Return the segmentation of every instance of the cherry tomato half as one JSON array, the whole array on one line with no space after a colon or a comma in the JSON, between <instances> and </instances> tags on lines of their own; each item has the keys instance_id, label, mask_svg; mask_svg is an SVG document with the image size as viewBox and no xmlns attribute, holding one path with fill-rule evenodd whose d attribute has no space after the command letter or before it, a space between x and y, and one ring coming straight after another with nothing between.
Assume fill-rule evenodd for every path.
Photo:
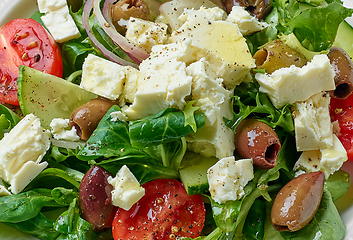
<instances>
[{"instance_id":1,"label":"cherry tomato half","mask_svg":"<svg viewBox=\"0 0 353 240\"><path fill-rule=\"evenodd\" d=\"M25 65L38 70L60 77L62 77L63 67L62 59L59 49L51 35L36 21L32 19L15 19L4 25L0 30L0 101L2 101L14 105L19 105L17 97L17 79L20 65Z\"/></svg>"},{"instance_id":2,"label":"cherry tomato half","mask_svg":"<svg viewBox=\"0 0 353 240\"><path fill-rule=\"evenodd\" d=\"M148 239L173 239L177 237L190 237L194 238L199 236L204 225L205 217L205 207L200 195L188 195L184 187L179 181L167 179L161 179L149 182L143 185L145 189L145 195L128 211L119 208L115 216L112 229L114 239L117 240L137 239L135 240Z\"/></svg>"},{"instance_id":3,"label":"cherry tomato half","mask_svg":"<svg viewBox=\"0 0 353 240\"><path fill-rule=\"evenodd\" d=\"M346 99L341 99L331 98L330 106L330 110L331 120L333 122L337 120L339 124L340 130L338 137L345 148L348 156L348 160L353 161L353 94Z\"/></svg>"}]
</instances>

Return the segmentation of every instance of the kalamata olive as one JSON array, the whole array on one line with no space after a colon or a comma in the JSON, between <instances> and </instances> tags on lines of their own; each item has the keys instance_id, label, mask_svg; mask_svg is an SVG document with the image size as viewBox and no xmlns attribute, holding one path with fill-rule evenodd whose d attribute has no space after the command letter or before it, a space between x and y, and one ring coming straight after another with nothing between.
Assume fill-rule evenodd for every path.
<instances>
[{"instance_id":1,"label":"kalamata olive","mask_svg":"<svg viewBox=\"0 0 353 240\"><path fill-rule=\"evenodd\" d=\"M232 9L233 6L242 6L254 16L258 18L260 20L264 19L270 12L272 8L272 0L225 0L224 3L225 8L227 13L229 14Z\"/></svg>"},{"instance_id":2,"label":"kalamata olive","mask_svg":"<svg viewBox=\"0 0 353 240\"><path fill-rule=\"evenodd\" d=\"M281 68L288 67L294 65L298 67L302 67L307 64L307 60L302 54L286 45L280 40L275 40L275 41L267 44L255 53L254 57L257 68L264 69L269 74Z\"/></svg>"},{"instance_id":3,"label":"kalamata olive","mask_svg":"<svg viewBox=\"0 0 353 240\"><path fill-rule=\"evenodd\" d=\"M268 169L272 168L276 165L278 154L281 148L281 145L278 137L275 131L271 127L264 123L260 121L253 119L244 119L236 129L235 139L236 149L239 154L244 158L252 158L254 165L262 169Z\"/></svg>"},{"instance_id":4,"label":"kalamata olive","mask_svg":"<svg viewBox=\"0 0 353 240\"><path fill-rule=\"evenodd\" d=\"M112 203L111 196L111 191L113 190L113 186L107 182L108 177L112 175L103 168L94 164L87 172L84 176L81 182L79 189L79 196L80 208L84 219L90 223L94 228L97 231L101 230L105 228L109 228L112 226L112 222L117 209Z\"/></svg>"},{"instance_id":5,"label":"kalamata olive","mask_svg":"<svg viewBox=\"0 0 353 240\"><path fill-rule=\"evenodd\" d=\"M332 47L329 52L328 57L330 60L331 65L335 72L335 76L334 78L336 87L334 91L330 91L331 97L343 99L347 98L353 91L353 64L350 58L346 52L342 49L338 47Z\"/></svg>"},{"instance_id":6,"label":"kalamata olive","mask_svg":"<svg viewBox=\"0 0 353 240\"><path fill-rule=\"evenodd\" d=\"M280 191L277 195L274 201L271 212L271 218L272 224L277 231L298 231L308 224L314 216L320 204L323 192L325 176L323 172L312 172L310 173L306 173L301 175L287 183Z\"/></svg>"},{"instance_id":7,"label":"kalamata olive","mask_svg":"<svg viewBox=\"0 0 353 240\"><path fill-rule=\"evenodd\" d=\"M70 128L75 127L77 131L78 136L83 140L88 140L88 139L96 128L99 122L105 114L110 108L110 107L114 105L114 102L110 100L102 98L97 98L91 100L85 104L79 107L72 112L70 116L69 122Z\"/></svg>"},{"instance_id":8,"label":"kalamata olive","mask_svg":"<svg viewBox=\"0 0 353 240\"><path fill-rule=\"evenodd\" d=\"M111 6L111 12L112 22L116 29L121 33L125 32L126 29L117 23L122 19L127 20L131 19L129 18L131 17L138 18L146 20L150 20L150 10L147 4L144 0L121 0Z\"/></svg>"}]
</instances>

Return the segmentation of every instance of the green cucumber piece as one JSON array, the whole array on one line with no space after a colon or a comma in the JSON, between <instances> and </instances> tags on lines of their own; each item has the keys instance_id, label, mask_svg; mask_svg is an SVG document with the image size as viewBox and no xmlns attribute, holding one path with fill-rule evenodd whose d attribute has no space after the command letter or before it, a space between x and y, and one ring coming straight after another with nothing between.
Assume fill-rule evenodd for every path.
<instances>
[{"instance_id":1,"label":"green cucumber piece","mask_svg":"<svg viewBox=\"0 0 353 240\"><path fill-rule=\"evenodd\" d=\"M340 47L346 51L351 58L353 58L353 28L345 21L343 21L339 26L335 41L333 44L333 46L335 46Z\"/></svg>"},{"instance_id":2,"label":"green cucumber piece","mask_svg":"<svg viewBox=\"0 0 353 240\"><path fill-rule=\"evenodd\" d=\"M179 170L181 180L186 190L189 195L200 194L205 193L209 191L209 186L207 178L207 170L216 163L217 163L218 159L214 157L205 157L193 152L187 152L184 157Z\"/></svg>"},{"instance_id":3,"label":"green cucumber piece","mask_svg":"<svg viewBox=\"0 0 353 240\"><path fill-rule=\"evenodd\" d=\"M98 96L81 88L77 85L55 76L47 74L29 67L23 65L19 67L19 76L17 80L18 90L18 98L21 109L24 115L32 113L41 119L42 126L45 128L50 129L50 123L53 118L69 118L73 110L86 103L90 100Z\"/></svg>"}]
</instances>

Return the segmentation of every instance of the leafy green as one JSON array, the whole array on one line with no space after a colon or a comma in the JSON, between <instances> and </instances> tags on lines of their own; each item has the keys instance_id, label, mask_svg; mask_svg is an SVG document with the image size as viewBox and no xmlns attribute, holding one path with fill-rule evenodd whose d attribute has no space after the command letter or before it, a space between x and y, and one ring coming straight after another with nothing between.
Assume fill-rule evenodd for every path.
<instances>
[{"instance_id":1,"label":"leafy green","mask_svg":"<svg viewBox=\"0 0 353 240\"><path fill-rule=\"evenodd\" d=\"M57 238L60 234L54 229L53 228L54 221L51 220L45 216L41 213L30 219L15 223L10 223L6 222L5 224L38 238L44 240L50 240L57 239Z\"/></svg>"},{"instance_id":2,"label":"leafy green","mask_svg":"<svg viewBox=\"0 0 353 240\"><path fill-rule=\"evenodd\" d=\"M290 240L302 240L319 239L324 240L339 239L343 239L345 235L346 230L341 218L333 202L332 197L329 191L324 188L324 191L320 206L314 217L309 224L302 229L298 231L294 232L281 232L282 238Z\"/></svg>"},{"instance_id":3,"label":"leafy green","mask_svg":"<svg viewBox=\"0 0 353 240\"><path fill-rule=\"evenodd\" d=\"M51 194L51 190L38 188L36 189L14 195L4 196L0 197L0 209L3 209L0 212L0 222L7 222L16 223L28 220L37 216L43 207L61 207L61 205L57 204Z\"/></svg>"},{"instance_id":4,"label":"leafy green","mask_svg":"<svg viewBox=\"0 0 353 240\"><path fill-rule=\"evenodd\" d=\"M250 209L245 221L243 229L244 234L243 239L250 240L262 240L264 236L264 225L266 218L266 203L258 198L254 201L254 202Z\"/></svg>"},{"instance_id":5,"label":"leafy green","mask_svg":"<svg viewBox=\"0 0 353 240\"><path fill-rule=\"evenodd\" d=\"M197 130L197 126L194 115L195 111L196 111L200 108L199 107L195 107L191 106L195 103L195 101L192 101L188 102L183 111L185 118L185 125L183 126L187 126L187 125L191 126L192 129L195 133Z\"/></svg>"},{"instance_id":6,"label":"leafy green","mask_svg":"<svg viewBox=\"0 0 353 240\"><path fill-rule=\"evenodd\" d=\"M256 118L264 122L273 128L280 127L284 130L283 136L287 134L293 134L294 129L294 125L290 109L291 105L287 105L280 109L275 108L272 104L268 97L266 93L259 92L259 84L255 81L250 82L243 82L234 90L233 107L233 118L229 119L223 118L227 126L234 131L241 121L248 117Z\"/></svg>"},{"instance_id":7,"label":"leafy green","mask_svg":"<svg viewBox=\"0 0 353 240\"><path fill-rule=\"evenodd\" d=\"M11 110L5 106L1 104L0 105L0 139L2 139L5 133L9 132L9 130L10 130L21 120L19 116L17 115Z\"/></svg>"},{"instance_id":8,"label":"leafy green","mask_svg":"<svg viewBox=\"0 0 353 240\"><path fill-rule=\"evenodd\" d=\"M133 121L129 123L129 133L131 144L134 147L142 149L147 146L163 144L169 142L179 139L188 135L194 132L191 126L186 124L185 117L184 113L177 110L173 108L168 108L156 114L137 121ZM197 129L202 128L205 124L205 117L203 113L196 113L194 118L196 123Z\"/></svg>"},{"instance_id":9,"label":"leafy green","mask_svg":"<svg viewBox=\"0 0 353 240\"><path fill-rule=\"evenodd\" d=\"M74 199L78 197L78 192L73 190L74 189L68 189L60 187L59 187L52 189L51 193L55 201L59 204L64 206L68 206Z\"/></svg>"},{"instance_id":10,"label":"leafy green","mask_svg":"<svg viewBox=\"0 0 353 240\"><path fill-rule=\"evenodd\" d=\"M325 188L329 191L330 191L333 201L335 201L345 194L347 192L348 188L350 185L350 175L346 172L342 170L338 170L327 179L325 181Z\"/></svg>"}]
</instances>

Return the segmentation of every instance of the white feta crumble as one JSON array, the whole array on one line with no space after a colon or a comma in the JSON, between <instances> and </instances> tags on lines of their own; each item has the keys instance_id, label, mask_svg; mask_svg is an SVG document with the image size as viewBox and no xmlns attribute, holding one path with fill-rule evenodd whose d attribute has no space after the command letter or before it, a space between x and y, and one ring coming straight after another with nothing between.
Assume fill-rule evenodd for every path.
<instances>
[{"instance_id":1,"label":"white feta crumble","mask_svg":"<svg viewBox=\"0 0 353 240\"><path fill-rule=\"evenodd\" d=\"M77 135L77 131L75 127L72 127L70 130L69 123L69 119L58 118L54 118L50 123L51 131L52 134L54 139L59 140L76 141L80 141L80 137Z\"/></svg>"},{"instance_id":2,"label":"white feta crumble","mask_svg":"<svg viewBox=\"0 0 353 240\"><path fill-rule=\"evenodd\" d=\"M115 188L111 191L112 195L112 199L113 205L125 209L123 210L128 210L145 195L145 188L141 187L135 176L132 173L125 164L117 173L113 179L110 175L108 178L108 182Z\"/></svg>"},{"instance_id":3,"label":"white feta crumble","mask_svg":"<svg viewBox=\"0 0 353 240\"><path fill-rule=\"evenodd\" d=\"M221 204L227 201L240 199L244 194L244 188L250 180L252 180L254 176L253 173L253 163L252 159L235 160L234 156L221 159L207 171L207 176L209 184L209 189L213 200Z\"/></svg>"},{"instance_id":4,"label":"white feta crumble","mask_svg":"<svg viewBox=\"0 0 353 240\"><path fill-rule=\"evenodd\" d=\"M340 169L343 164L348 158L347 153L345 149L340 141L335 134L333 137L333 147L323 148L319 150L304 151L299 158L294 167L294 171L299 170L303 170L307 172L311 172L320 171L324 172L326 179L332 174Z\"/></svg>"},{"instance_id":5,"label":"white feta crumble","mask_svg":"<svg viewBox=\"0 0 353 240\"><path fill-rule=\"evenodd\" d=\"M80 37L81 35L71 15L70 15L68 6L66 0L38 0L38 7L40 12L46 14L40 18L43 22L53 37L57 42L63 42Z\"/></svg>"},{"instance_id":6,"label":"white feta crumble","mask_svg":"<svg viewBox=\"0 0 353 240\"><path fill-rule=\"evenodd\" d=\"M0 140L0 178L9 183L11 192L15 194L20 192L42 171L48 166L47 162L40 163L46 152L50 146L50 139L51 135L49 131L41 127L40 119L32 114L28 114L7 134Z\"/></svg>"},{"instance_id":7,"label":"white feta crumble","mask_svg":"<svg viewBox=\"0 0 353 240\"><path fill-rule=\"evenodd\" d=\"M148 50L149 53L153 46L163 44L167 42L167 31L168 27L166 24L159 22L153 22L137 18L130 17L127 28L126 34L126 38L133 43Z\"/></svg>"},{"instance_id":8,"label":"white feta crumble","mask_svg":"<svg viewBox=\"0 0 353 240\"><path fill-rule=\"evenodd\" d=\"M260 31L269 26L266 22L261 22L255 17L250 15L250 13L243 8L245 7L237 6L233 6L231 11L228 16L226 20L227 21L237 24L239 28L242 35L247 35Z\"/></svg>"},{"instance_id":9,"label":"white feta crumble","mask_svg":"<svg viewBox=\"0 0 353 240\"><path fill-rule=\"evenodd\" d=\"M330 97L328 93L319 93L314 95L307 100L302 102L298 102L294 105L295 113L294 121L295 129L295 134L297 151L301 151L316 150L323 148L331 147L333 144L333 133L330 119L329 106L330 101Z\"/></svg>"},{"instance_id":10,"label":"white feta crumble","mask_svg":"<svg viewBox=\"0 0 353 240\"><path fill-rule=\"evenodd\" d=\"M304 101L314 94L324 91L335 90L335 85L334 78L335 74L333 69L331 68L330 61L325 53L319 55L315 55L311 62L301 68L293 65L288 68L282 68L273 72L272 74L255 73L255 77L260 85L259 91L267 93L275 107L279 108L287 104L292 104L298 101Z\"/></svg>"},{"instance_id":11,"label":"white feta crumble","mask_svg":"<svg viewBox=\"0 0 353 240\"><path fill-rule=\"evenodd\" d=\"M126 115L121 111L114 111L116 112L112 112L110 113L111 119L111 121L118 121L118 120L122 122L126 122L128 119Z\"/></svg>"}]
</instances>

